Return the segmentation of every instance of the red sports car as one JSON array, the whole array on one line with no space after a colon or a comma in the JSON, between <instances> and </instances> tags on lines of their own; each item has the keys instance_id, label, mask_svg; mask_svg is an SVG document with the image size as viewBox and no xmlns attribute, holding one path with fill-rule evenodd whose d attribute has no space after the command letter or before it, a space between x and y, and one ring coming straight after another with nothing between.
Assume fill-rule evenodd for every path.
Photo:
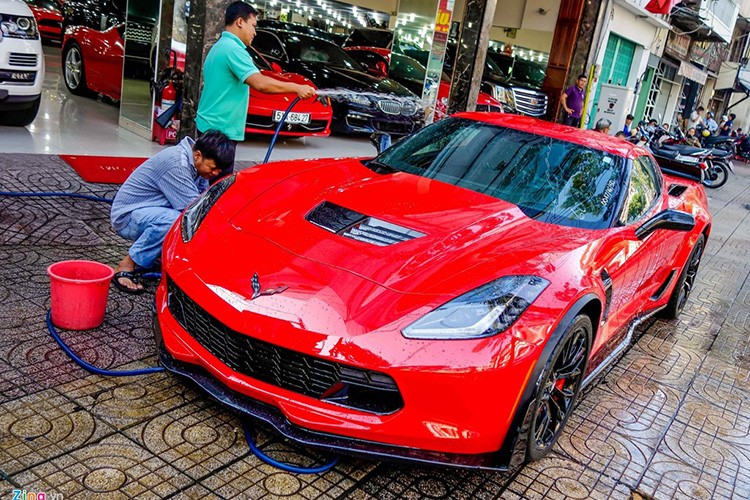
<instances>
[{"instance_id":1,"label":"red sports car","mask_svg":"<svg viewBox=\"0 0 750 500\"><path fill-rule=\"evenodd\" d=\"M463 113L450 116L400 141L374 158L301 160L259 165L217 183L187 208L166 239L163 251L163 279L157 291L157 341L165 368L194 380L222 402L275 426L283 434L304 444L343 451L463 466L502 469L521 460L541 458L552 448L572 411L579 391L628 346L635 324L658 311L672 319L680 313L692 288L712 223L701 183L663 173L647 151L615 138L521 116L492 113ZM222 262L216 263L217 242L221 242Z\"/></svg>"},{"instance_id":2,"label":"red sports car","mask_svg":"<svg viewBox=\"0 0 750 500\"><path fill-rule=\"evenodd\" d=\"M32 12L37 23L39 32L43 39L57 42L61 42L63 37L62 29L63 23L62 2L58 0L25 0Z\"/></svg>"},{"instance_id":3,"label":"red sports car","mask_svg":"<svg viewBox=\"0 0 750 500\"><path fill-rule=\"evenodd\" d=\"M64 81L68 89L75 95L101 94L120 101L124 55L124 24L119 24L102 31L82 26L69 26L65 32L62 52ZM291 136L329 136L332 110L328 97L321 97L317 99L299 101L287 117L280 135ZM266 94L250 90L246 132L251 133L272 134L289 104L296 96L292 94ZM300 75L282 72L280 68L273 68L254 48L248 50L263 75L280 80L313 85L310 81ZM176 44L176 66L182 70L184 64L184 45Z\"/></svg>"}]
</instances>

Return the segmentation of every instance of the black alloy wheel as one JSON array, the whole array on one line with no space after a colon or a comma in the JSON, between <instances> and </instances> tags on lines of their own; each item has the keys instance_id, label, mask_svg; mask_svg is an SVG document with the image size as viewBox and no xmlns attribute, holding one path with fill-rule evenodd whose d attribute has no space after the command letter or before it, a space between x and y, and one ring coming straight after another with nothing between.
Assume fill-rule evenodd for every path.
<instances>
[{"instance_id":1,"label":"black alloy wheel","mask_svg":"<svg viewBox=\"0 0 750 500\"><path fill-rule=\"evenodd\" d=\"M695 244L681 273L677 283L663 314L668 319L677 319L684 308L691 293L695 285L696 278L705 245L705 236L701 234Z\"/></svg>"},{"instance_id":2,"label":"black alloy wheel","mask_svg":"<svg viewBox=\"0 0 750 500\"><path fill-rule=\"evenodd\" d=\"M541 377L533 407L532 420L528 439L527 460L538 460L547 455L559 437L573 409L584 378L592 336L592 324L589 316L579 315L565 333L553 352Z\"/></svg>"}]
</instances>

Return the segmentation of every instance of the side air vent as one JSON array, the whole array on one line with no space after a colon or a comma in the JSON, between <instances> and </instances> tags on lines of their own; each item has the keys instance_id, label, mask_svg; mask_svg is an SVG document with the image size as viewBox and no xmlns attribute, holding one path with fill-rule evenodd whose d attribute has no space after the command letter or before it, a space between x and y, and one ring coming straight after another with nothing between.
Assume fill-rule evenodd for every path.
<instances>
[{"instance_id":1,"label":"side air vent","mask_svg":"<svg viewBox=\"0 0 750 500\"><path fill-rule=\"evenodd\" d=\"M678 197L682 195L688 187L684 185L675 184L673 184L669 186L668 191L669 195L674 197Z\"/></svg>"},{"instance_id":2,"label":"side air vent","mask_svg":"<svg viewBox=\"0 0 750 500\"><path fill-rule=\"evenodd\" d=\"M308 221L331 232L359 241L379 246L386 246L425 236L423 233L365 215L329 202L323 202L312 210L306 217Z\"/></svg>"}]
</instances>

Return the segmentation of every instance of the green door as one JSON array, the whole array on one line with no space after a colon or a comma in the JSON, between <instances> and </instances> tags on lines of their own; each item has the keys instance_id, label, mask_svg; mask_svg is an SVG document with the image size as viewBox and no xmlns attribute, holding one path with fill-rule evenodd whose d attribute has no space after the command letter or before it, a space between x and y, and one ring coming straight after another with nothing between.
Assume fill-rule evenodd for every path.
<instances>
[{"instance_id":1,"label":"green door","mask_svg":"<svg viewBox=\"0 0 750 500\"><path fill-rule=\"evenodd\" d=\"M614 34L610 34L606 48L592 110L594 115L597 108L601 89L601 84L606 83L626 87L635 52L636 44L619 36Z\"/></svg>"}]
</instances>

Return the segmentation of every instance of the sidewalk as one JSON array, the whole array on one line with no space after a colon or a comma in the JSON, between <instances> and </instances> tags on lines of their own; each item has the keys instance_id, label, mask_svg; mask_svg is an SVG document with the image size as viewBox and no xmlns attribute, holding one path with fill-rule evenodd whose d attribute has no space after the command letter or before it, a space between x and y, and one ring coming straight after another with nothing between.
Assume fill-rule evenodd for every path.
<instances>
[{"instance_id":1,"label":"sidewalk","mask_svg":"<svg viewBox=\"0 0 750 500\"><path fill-rule=\"evenodd\" d=\"M83 200L0 198L0 499L10 499L14 490L60 494L65 498L268 498L285 495L300 498L630 498L635 493L647 498L749 498L750 490L750 167L739 164L725 187L708 192L714 224L694 292L680 321L654 320L641 328L637 342L582 400L551 456L511 474L428 468L343 457L337 467L322 475L291 475L263 464L249 452L238 417L180 379L165 373L129 378L107 378L91 375L74 365L48 336L44 319L49 303L48 264L77 257L116 265L128 246L109 227L108 206ZM104 368L142 368L156 364L151 327L151 295L128 296L111 289L106 319L101 328L84 332L61 332L65 340L87 361ZM72 191L111 197L117 186L83 183L63 161L54 155L0 154L0 191ZM290 447L273 432L260 431L258 443L277 458L309 465L305 451Z\"/></svg>"}]
</instances>

